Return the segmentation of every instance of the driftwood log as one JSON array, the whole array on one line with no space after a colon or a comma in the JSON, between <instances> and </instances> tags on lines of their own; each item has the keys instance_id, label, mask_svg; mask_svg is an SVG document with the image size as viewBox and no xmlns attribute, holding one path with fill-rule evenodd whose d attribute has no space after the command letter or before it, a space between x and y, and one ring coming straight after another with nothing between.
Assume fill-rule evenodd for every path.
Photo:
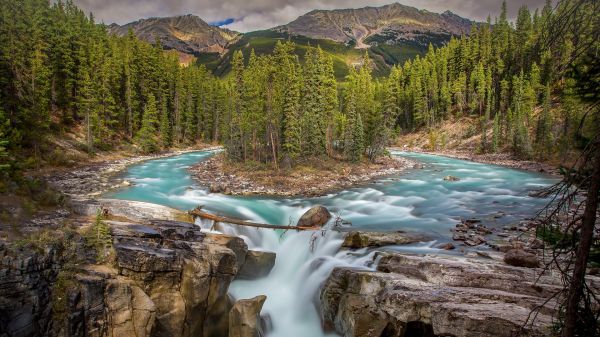
<instances>
[{"instance_id":1,"label":"driftwood log","mask_svg":"<svg viewBox=\"0 0 600 337\"><path fill-rule=\"evenodd\" d=\"M195 218L198 217L202 219L206 219L216 221L214 222L219 222L243 226L261 228L275 229L294 230L317 230L321 228L321 226L299 226L277 225L257 223L253 222L249 222L244 220L220 216L202 211L200 207L198 207L188 212L188 213Z\"/></svg>"}]
</instances>

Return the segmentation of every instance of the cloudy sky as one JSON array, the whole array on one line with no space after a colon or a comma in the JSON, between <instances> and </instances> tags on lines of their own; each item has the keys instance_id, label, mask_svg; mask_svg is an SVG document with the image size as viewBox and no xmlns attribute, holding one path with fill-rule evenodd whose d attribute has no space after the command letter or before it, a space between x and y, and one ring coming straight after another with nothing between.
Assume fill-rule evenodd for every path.
<instances>
[{"instance_id":1,"label":"cloudy sky","mask_svg":"<svg viewBox=\"0 0 600 337\"><path fill-rule=\"evenodd\" d=\"M319 9L357 8L367 6L379 6L391 3L395 0L73 0L78 6L88 12L93 12L98 20L108 24L115 22L121 24L143 18L161 16L169 16L187 14L194 14L211 23L234 21L225 27L242 32L268 28L287 23L310 10ZM446 10L450 10L459 15L476 20L485 20L489 13L493 17L499 13L501 0L401 0L403 4L440 13ZM513 17L521 5L526 4L531 9L543 6L545 0L507 0L509 16Z\"/></svg>"}]
</instances>

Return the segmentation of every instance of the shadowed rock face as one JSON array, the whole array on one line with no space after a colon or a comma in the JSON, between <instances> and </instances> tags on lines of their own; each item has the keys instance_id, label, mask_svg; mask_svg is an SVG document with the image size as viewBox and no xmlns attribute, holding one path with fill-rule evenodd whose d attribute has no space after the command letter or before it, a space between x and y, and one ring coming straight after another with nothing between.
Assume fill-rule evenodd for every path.
<instances>
[{"instance_id":1,"label":"shadowed rock face","mask_svg":"<svg viewBox=\"0 0 600 337\"><path fill-rule=\"evenodd\" d=\"M77 275L79 286L71 291L71 297L78 299L71 304L75 317L81 317L83 322L75 321L70 324L83 326L82 332L94 330L93 325L100 321L106 323L95 330L106 330L108 336L211 336L217 334L227 334L227 326L214 317L226 317L229 307L227 294L228 286L238 272L237 255L245 256L247 247L240 238L202 233L196 225L190 223L164 220L153 220L144 224L115 221L108 221L114 240L116 255L116 269L103 273L94 272L94 268ZM95 299L96 303L92 305L86 298ZM97 307L105 309L98 312Z\"/></svg>"},{"instance_id":2,"label":"shadowed rock face","mask_svg":"<svg viewBox=\"0 0 600 337\"><path fill-rule=\"evenodd\" d=\"M76 267L62 298L52 295L58 273L65 261L54 248L42 252L9 250L0 244L0 335L10 337L57 336L161 337L190 336L199 337L224 336L228 335L228 318L231 302L227 294L229 285L244 262L248 248L241 238L223 235L202 233L199 227L191 223L168 220L149 220L137 222L105 220L112 233L115 253L114 263L107 265L80 265ZM55 301L65 302L64 317L57 319L54 315ZM85 255L86 251L77 251Z\"/></svg>"},{"instance_id":3,"label":"shadowed rock face","mask_svg":"<svg viewBox=\"0 0 600 337\"><path fill-rule=\"evenodd\" d=\"M318 39L328 39L343 43L353 43L360 48L379 43L413 42L427 46L433 37L447 39L451 36L456 36L469 33L472 22L448 11L441 14L434 13L395 3L380 7L368 7L357 9L325 10L314 10L285 25L272 29L276 31Z\"/></svg>"},{"instance_id":4,"label":"shadowed rock face","mask_svg":"<svg viewBox=\"0 0 600 337\"><path fill-rule=\"evenodd\" d=\"M510 336L520 329L532 309L539 305L541 309L533 326L528 326L525 332L532 336L545 336L552 321L551 317L555 312L555 302L543 303L561 286L559 277L543 274L535 284L540 269L520 268L506 265L499 261L485 260L472 260L447 256L417 256L394 253L382 255L377 271L354 270L349 268L336 268L326 282L320 295L322 314L325 324L347 337L388 336ZM600 284L595 277L590 283L596 289Z\"/></svg>"},{"instance_id":5,"label":"shadowed rock face","mask_svg":"<svg viewBox=\"0 0 600 337\"><path fill-rule=\"evenodd\" d=\"M154 43L158 39L166 49L174 49L189 54L197 55L199 53L223 53L226 49L227 43L240 34L229 30L217 27L211 26L197 16L191 15L181 16L143 19L120 26L116 24L109 25L109 32L121 36L127 35L130 29L138 37L150 43Z\"/></svg>"}]
</instances>

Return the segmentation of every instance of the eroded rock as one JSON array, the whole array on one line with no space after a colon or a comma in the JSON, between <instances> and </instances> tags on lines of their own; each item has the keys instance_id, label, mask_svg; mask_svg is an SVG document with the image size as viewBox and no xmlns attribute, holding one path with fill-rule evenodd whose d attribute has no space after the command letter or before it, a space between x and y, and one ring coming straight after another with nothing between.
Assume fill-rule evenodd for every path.
<instances>
[{"instance_id":1,"label":"eroded rock","mask_svg":"<svg viewBox=\"0 0 600 337\"><path fill-rule=\"evenodd\" d=\"M267 276L273 267L275 263L276 255L274 252L249 250L245 258L245 262L238 273L236 278L245 279L254 279L262 277Z\"/></svg>"},{"instance_id":2,"label":"eroded rock","mask_svg":"<svg viewBox=\"0 0 600 337\"><path fill-rule=\"evenodd\" d=\"M250 299L244 299L236 301L229 313L229 337L260 337L260 312L267 296L261 295Z\"/></svg>"},{"instance_id":3,"label":"eroded rock","mask_svg":"<svg viewBox=\"0 0 600 337\"><path fill-rule=\"evenodd\" d=\"M527 326L525 333L531 336L545 336L552 321L551 315L555 314L555 302L545 303L546 299L562 287L560 279L549 275L542 275L536 284L537 274L531 269L514 267L489 259L474 261L448 256L422 256L394 253L382 255L377 271L367 271L348 268L335 268L325 284L320 295L322 316L326 326L333 328L345 337L390 336L507 336L512 336L519 331L532 308L540 305L541 309L533 326Z\"/></svg>"}]
</instances>

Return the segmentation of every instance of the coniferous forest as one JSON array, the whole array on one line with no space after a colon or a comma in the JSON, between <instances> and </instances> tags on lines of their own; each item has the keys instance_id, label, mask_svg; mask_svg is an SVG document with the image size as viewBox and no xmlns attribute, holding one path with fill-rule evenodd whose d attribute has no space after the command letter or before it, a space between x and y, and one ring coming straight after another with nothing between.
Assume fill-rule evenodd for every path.
<instances>
[{"instance_id":1,"label":"coniferous forest","mask_svg":"<svg viewBox=\"0 0 600 337\"><path fill-rule=\"evenodd\" d=\"M124 37L109 36L105 25L96 23L92 14L86 15L70 1L7 0L0 2L0 111L2 166L3 170L35 167L49 154L45 140L75 127L83 128L85 150L91 152L110 149L124 141L135 144L140 152L150 153L166 148L199 142L225 144L231 159L271 163L277 168L283 160L288 165L301 158L323 156L358 161L365 158L372 160L383 153L395 135L425 128L435 132L436 125L446 119L464 116L476 117L476 127L482 134L480 152L511 151L520 158L562 156L586 137L586 128L579 128L584 114L574 93L574 81L564 69L580 60L578 50L594 42L595 33L583 23L591 21L597 13L588 10L590 18L581 18L582 25L550 39L545 33L557 14L571 10L572 2L564 1L555 9L549 1L541 11L530 12L526 7L521 7L515 22L508 22L506 2L499 17L474 25L470 36L457 37L441 48L430 47L426 55L393 67L388 78L372 78L372 63L367 52L361 64L340 84L334 79L332 60L316 45L301 59L294 53L295 45L290 42L280 42L272 55L234 54L231 72L223 78L216 78L202 66L180 66L175 52L163 51L159 43L151 44L138 40L132 33Z\"/></svg>"}]
</instances>

